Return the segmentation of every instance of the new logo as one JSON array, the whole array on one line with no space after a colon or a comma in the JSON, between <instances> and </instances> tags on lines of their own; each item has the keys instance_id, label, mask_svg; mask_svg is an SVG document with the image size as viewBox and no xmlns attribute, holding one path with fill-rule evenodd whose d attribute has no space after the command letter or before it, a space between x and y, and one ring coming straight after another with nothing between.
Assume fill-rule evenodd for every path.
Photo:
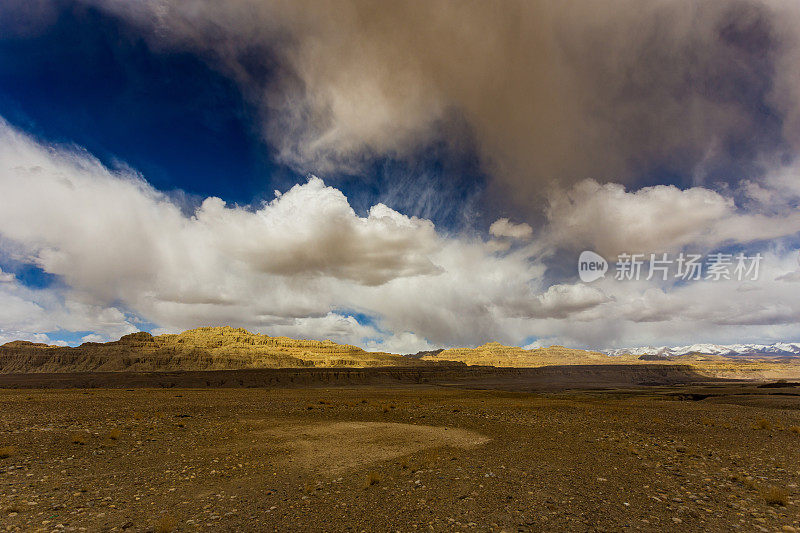
<instances>
[{"instance_id":1,"label":"new logo","mask_svg":"<svg viewBox=\"0 0 800 533\"><path fill-rule=\"evenodd\" d=\"M592 251L584 251L579 255L578 266L578 271L581 281L588 283L592 282L604 276L608 269L608 263L603 257Z\"/></svg>"}]
</instances>

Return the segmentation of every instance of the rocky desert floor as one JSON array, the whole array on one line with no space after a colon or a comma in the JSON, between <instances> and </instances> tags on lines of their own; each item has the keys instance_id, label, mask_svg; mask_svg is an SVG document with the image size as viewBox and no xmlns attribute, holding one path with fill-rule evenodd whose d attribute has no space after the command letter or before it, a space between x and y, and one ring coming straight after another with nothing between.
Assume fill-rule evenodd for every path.
<instances>
[{"instance_id":1,"label":"rocky desert floor","mask_svg":"<svg viewBox=\"0 0 800 533\"><path fill-rule=\"evenodd\" d=\"M760 388L754 385L717 384L612 390L535 393L428 386L273 389L182 389L0 390L0 530L15 531L657 531L800 531L800 387Z\"/></svg>"}]
</instances>

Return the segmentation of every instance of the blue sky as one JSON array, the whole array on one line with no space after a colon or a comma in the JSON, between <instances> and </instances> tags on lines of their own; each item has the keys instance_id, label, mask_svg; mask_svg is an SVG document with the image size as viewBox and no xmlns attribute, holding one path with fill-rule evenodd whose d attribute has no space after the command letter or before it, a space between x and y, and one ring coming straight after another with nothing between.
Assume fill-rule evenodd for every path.
<instances>
[{"instance_id":1,"label":"blue sky","mask_svg":"<svg viewBox=\"0 0 800 533\"><path fill-rule=\"evenodd\" d=\"M173 51L153 52L140 34L123 21L90 7L64 3L55 22L36 36L23 35L0 40L0 80L2 95L0 111L6 120L50 142L75 143L110 165L123 163L137 169L156 187L162 190L178 189L197 196L218 195L230 201L247 203L271 189L273 178L288 174L291 181L298 177L273 161L252 118L253 112L234 83L213 70L201 59L190 53Z\"/></svg>"},{"instance_id":2,"label":"blue sky","mask_svg":"<svg viewBox=\"0 0 800 533\"><path fill-rule=\"evenodd\" d=\"M274 150L264 139L260 129L261 116L253 104L249 103L235 82L210 66L202 57L185 51L153 50L142 33L126 21L97 9L76 3L60 2L55 22L37 35L11 36L0 41L0 113L10 123L51 143L72 143L84 148L108 166L128 165L144 175L153 186L162 191L178 190L196 200L215 195L231 203L248 204L271 198L273 192L304 180L307 173L276 161ZM356 209L363 212L376 202L389 198L405 213L424 216L447 225L460 224L456 210L443 208L440 203L462 204L481 191L484 177L473 148L456 148L434 138L418 147L412 157L400 159L388 155L370 158L367 169L357 174L336 171L337 186L347 194ZM408 200L398 189L420 182L435 189L441 201L436 204ZM268 56L259 64L272 62Z\"/></svg>"},{"instance_id":3,"label":"blue sky","mask_svg":"<svg viewBox=\"0 0 800 533\"><path fill-rule=\"evenodd\" d=\"M532 17L531 27L514 23L526 5L489 13L480 6L461 6L453 12L443 3L407 10L399 5L376 13L348 3L333 12L315 4L301 8L246 1L130 4L113 0L12 2L0 8L0 113L3 123L2 175L6 206L0 221L0 266L8 311L0 316L0 339L24 338L74 344L84 339L111 339L133 330L172 331L209 324L242 326L266 333L332 339L376 349L404 351L496 341L520 345L556 343L579 347L792 340L800 336L793 272L798 241L798 87L790 68L800 47L792 5L722 2L713 6L678 0L619 16L610 7L597 17L583 17L581 10ZM612 260L618 252L741 251L767 254L766 279L754 284L579 283L574 262L582 248L595 250ZM708 297L728 311L707 306Z\"/></svg>"}]
</instances>

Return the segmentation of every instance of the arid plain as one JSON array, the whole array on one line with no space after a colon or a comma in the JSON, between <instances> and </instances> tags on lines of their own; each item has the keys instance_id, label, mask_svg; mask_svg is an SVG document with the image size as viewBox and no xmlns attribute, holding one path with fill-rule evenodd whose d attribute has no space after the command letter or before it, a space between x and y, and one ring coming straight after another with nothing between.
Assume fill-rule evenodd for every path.
<instances>
[{"instance_id":1,"label":"arid plain","mask_svg":"<svg viewBox=\"0 0 800 533\"><path fill-rule=\"evenodd\" d=\"M288 368L98 372L52 371L1 374L0 522L7 531L606 531L800 531L798 500L800 425L800 386L787 380L734 381L715 377L691 365L619 360L621 365L586 362L546 365L534 368L500 368L439 361L363 368L311 365ZM15 347L6 357L20 364L20 352ZM101 345L119 355L120 346Z\"/></svg>"}]
</instances>

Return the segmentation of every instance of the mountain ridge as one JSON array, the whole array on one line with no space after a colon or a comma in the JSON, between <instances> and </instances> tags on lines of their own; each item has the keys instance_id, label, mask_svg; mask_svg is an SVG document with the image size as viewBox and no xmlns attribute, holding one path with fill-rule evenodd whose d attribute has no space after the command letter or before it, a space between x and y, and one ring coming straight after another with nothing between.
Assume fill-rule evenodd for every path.
<instances>
[{"instance_id":1,"label":"mountain ridge","mask_svg":"<svg viewBox=\"0 0 800 533\"><path fill-rule=\"evenodd\" d=\"M701 343L685 346L669 347L665 346L657 347L650 346L619 349L606 349L601 351L612 356L630 355L675 357L692 354L719 355L731 357L744 356L764 356L783 357L800 356L800 342L778 342L771 344L735 344L725 345L706 343Z\"/></svg>"},{"instance_id":2,"label":"mountain ridge","mask_svg":"<svg viewBox=\"0 0 800 533\"><path fill-rule=\"evenodd\" d=\"M0 346L0 374L44 373L210 371L256 369L405 367L454 366L459 365L526 368L552 366L582 366L593 367L615 365L689 365L709 377L763 380L785 378L800 379L800 357L751 356L742 357L719 354L703 354L693 350L680 354L658 354L659 348L646 348L642 354L625 352L618 354L567 348L557 345L546 348L528 349L491 342L472 348L453 348L424 351L416 354L401 355L383 352L370 352L356 346L326 341L296 339L249 333L246 329L224 326L196 328L175 334L152 335L146 332L133 333L107 343L86 342L76 347L62 347L24 341L13 341Z\"/></svg>"},{"instance_id":3,"label":"mountain ridge","mask_svg":"<svg viewBox=\"0 0 800 533\"><path fill-rule=\"evenodd\" d=\"M381 352L368 352L355 346L334 343L330 341L300 340L249 333L246 329L224 326L196 328L179 333L154 336L146 332L133 333L107 343L86 342L76 347L61 347L23 341L14 341L0 346L0 372L45 372L102 371L218 370L252 368L290 368L314 366L353 366L357 367L392 366L400 356Z\"/></svg>"},{"instance_id":4,"label":"mountain ridge","mask_svg":"<svg viewBox=\"0 0 800 533\"><path fill-rule=\"evenodd\" d=\"M428 351L410 355L401 355L384 352L370 352L356 346L326 341L306 340L255 334L241 328L223 326L194 328L180 333L154 336L146 332L131 333L108 343L86 342L76 347L63 347L25 341L12 341L0 346L0 373L138 371L220 370L264 368L411 366L449 364L508 367L534 367L561 364L595 364L623 362L623 358L612 358L602 353L568 349L560 346L530 350L489 342L476 348L454 348Z\"/></svg>"}]
</instances>

